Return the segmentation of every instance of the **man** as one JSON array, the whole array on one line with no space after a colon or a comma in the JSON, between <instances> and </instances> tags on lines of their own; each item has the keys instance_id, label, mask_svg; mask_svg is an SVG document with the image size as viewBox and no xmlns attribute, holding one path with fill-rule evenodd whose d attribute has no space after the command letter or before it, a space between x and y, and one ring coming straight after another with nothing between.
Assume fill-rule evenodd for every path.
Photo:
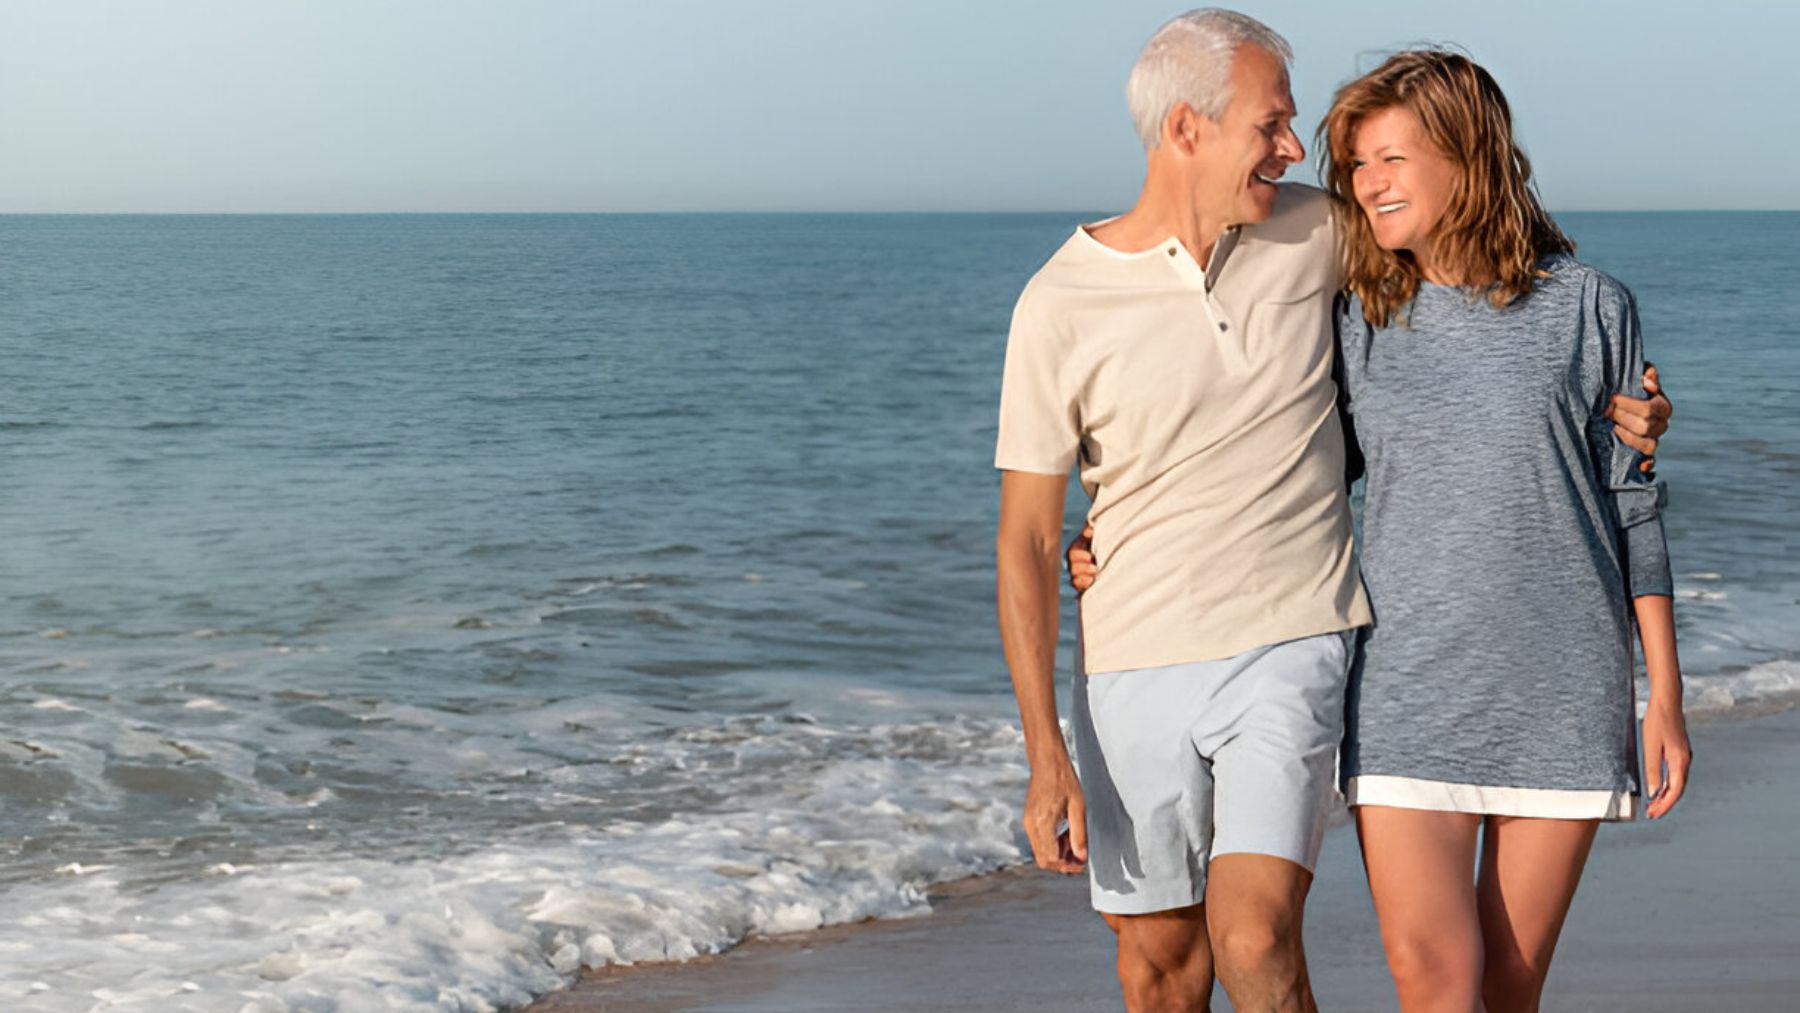
<instances>
[{"instance_id":1,"label":"man","mask_svg":"<svg viewBox=\"0 0 1800 1013\"><path fill-rule=\"evenodd\" d=\"M1024 824L1041 867L1090 874L1093 902L1118 935L1118 975L1130 1010L1205 1009L1215 971L1239 1010L1314 1010L1301 944L1301 917L1333 790L1350 632L1370 619L1352 556L1343 435L1336 415L1331 310L1340 275L1328 200L1316 189L1274 182L1305 153L1293 129L1285 40L1247 16L1210 8L1176 17L1148 42L1127 85L1131 111L1148 156L1140 199L1125 215L1078 229L1029 283L1018 303L1008 343L996 464L1003 472L997 560L999 622L1032 766ZM1060 736L1053 686L1065 476L1076 461L1092 501L1092 549L1102 575L1084 597L1074 719L1080 782Z\"/></svg>"}]
</instances>

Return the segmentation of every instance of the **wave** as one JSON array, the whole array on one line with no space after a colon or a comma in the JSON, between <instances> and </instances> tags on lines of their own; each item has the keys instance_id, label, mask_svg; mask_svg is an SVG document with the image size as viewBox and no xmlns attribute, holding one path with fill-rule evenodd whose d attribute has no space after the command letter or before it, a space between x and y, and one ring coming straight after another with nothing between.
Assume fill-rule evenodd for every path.
<instances>
[{"instance_id":1,"label":"wave","mask_svg":"<svg viewBox=\"0 0 1800 1013\"><path fill-rule=\"evenodd\" d=\"M671 748L694 749L722 736L747 767L763 753L808 756L729 809L634 823L605 818L605 798L594 798L597 822L583 827L570 820L506 834L451 856L388 861L357 855L269 863L217 861L146 890L125 862L66 864L48 877L0 893L0 1006L31 1013L89 1010L97 999L114 1011L493 1010L522 1004L567 984L581 967L686 959L724 951L751 935L787 933L871 918L923 914L929 885L1018 863L1024 856L1013 809L1026 781L1021 738L1010 722L961 718L921 724L832 729L797 721L732 722L685 737Z\"/></svg>"},{"instance_id":2,"label":"wave","mask_svg":"<svg viewBox=\"0 0 1800 1013\"><path fill-rule=\"evenodd\" d=\"M1739 713L1749 717L1772 706L1782 706L1800 696L1800 659L1776 659L1751 666L1745 670L1684 677L1684 708L1690 715L1701 716L1729 717Z\"/></svg>"}]
</instances>

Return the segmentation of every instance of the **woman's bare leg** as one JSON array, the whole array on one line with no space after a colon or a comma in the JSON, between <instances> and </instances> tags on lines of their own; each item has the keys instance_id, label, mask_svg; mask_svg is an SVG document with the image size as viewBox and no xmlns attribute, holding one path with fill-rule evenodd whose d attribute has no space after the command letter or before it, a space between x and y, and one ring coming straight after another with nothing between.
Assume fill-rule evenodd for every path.
<instances>
[{"instance_id":1,"label":"woman's bare leg","mask_svg":"<svg viewBox=\"0 0 1800 1013\"><path fill-rule=\"evenodd\" d=\"M1551 959L1595 835L1598 821L1488 816L1486 822L1478 889L1478 906L1484 942L1485 967L1482 992L1490 1013L1536 1013Z\"/></svg>"},{"instance_id":2,"label":"woman's bare leg","mask_svg":"<svg viewBox=\"0 0 1800 1013\"><path fill-rule=\"evenodd\" d=\"M1474 880L1476 840L1483 818L1476 814L1450 813L1364 805L1353 810L1384 947L1403 1013L1478 1013L1482 1009L1483 947Z\"/></svg>"}]
</instances>

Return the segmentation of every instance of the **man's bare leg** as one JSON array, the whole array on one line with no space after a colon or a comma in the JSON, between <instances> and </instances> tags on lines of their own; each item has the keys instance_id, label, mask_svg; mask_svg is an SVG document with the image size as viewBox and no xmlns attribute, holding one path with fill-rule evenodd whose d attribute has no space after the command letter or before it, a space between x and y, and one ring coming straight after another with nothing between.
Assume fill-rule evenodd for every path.
<instances>
[{"instance_id":1,"label":"man's bare leg","mask_svg":"<svg viewBox=\"0 0 1800 1013\"><path fill-rule=\"evenodd\" d=\"M1210 864L1205 906L1214 962L1219 979L1239 1013L1317 1013L1305 964L1302 935L1303 908L1312 877L1304 867L1287 860L1265 855L1233 853L1214 857Z\"/></svg>"},{"instance_id":2,"label":"man's bare leg","mask_svg":"<svg viewBox=\"0 0 1800 1013\"><path fill-rule=\"evenodd\" d=\"M1212 967L1204 905L1196 905L1171 911L1134 915L1102 914L1118 936L1118 972L1126 1008L1131 1013L1207 1013L1213 984Z\"/></svg>"}]
</instances>

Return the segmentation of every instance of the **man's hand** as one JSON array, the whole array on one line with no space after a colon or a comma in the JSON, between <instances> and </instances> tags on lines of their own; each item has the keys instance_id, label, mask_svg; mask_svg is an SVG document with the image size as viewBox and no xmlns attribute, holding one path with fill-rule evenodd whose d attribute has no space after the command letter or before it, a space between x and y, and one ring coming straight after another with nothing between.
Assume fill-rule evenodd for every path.
<instances>
[{"instance_id":1,"label":"man's hand","mask_svg":"<svg viewBox=\"0 0 1800 1013\"><path fill-rule=\"evenodd\" d=\"M1605 413L1615 424L1615 434L1623 442L1646 456L1640 466L1641 471L1650 472L1654 467L1654 457L1660 437L1667 432L1673 411L1671 403L1661 389L1656 367L1646 364L1644 383L1646 391L1652 396L1648 399L1637 399L1616 394L1612 396Z\"/></svg>"},{"instance_id":2,"label":"man's hand","mask_svg":"<svg viewBox=\"0 0 1800 1013\"><path fill-rule=\"evenodd\" d=\"M1069 544L1065 553L1068 568L1070 585L1079 594L1091 587L1097 576L1097 564L1092 549L1093 528L1091 524L1084 527L1080 535Z\"/></svg>"},{"instance_id":3,"label":"man's hand","mask_svg":"<svg viewBox=\"0 0 1800 1013\"><path fill-rule=\"evenodd\" d=\"M1065 874L1077 874L1083 871L1088 856L1084 798L1072 765L1064 755L1059 761L1034 763L1028 789L1023 821L1037 865L1041 868Z\"/></svg>"}]
</instances>

